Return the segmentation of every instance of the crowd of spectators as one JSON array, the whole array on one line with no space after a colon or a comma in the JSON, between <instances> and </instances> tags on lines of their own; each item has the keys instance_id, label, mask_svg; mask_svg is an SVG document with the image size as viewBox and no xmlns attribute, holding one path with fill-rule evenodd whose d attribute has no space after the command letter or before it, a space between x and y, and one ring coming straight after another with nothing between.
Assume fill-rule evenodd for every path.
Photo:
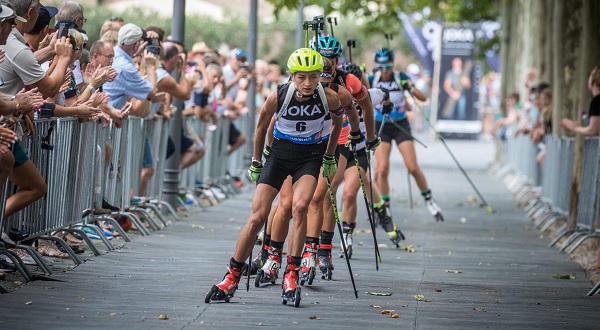
<instances>
[{"instance_id":1,"label":"crowd of spectators","mask_svg":"<svg viewBox=\"0 0 600 330\"><path fill-rule=\"evenodd\" d=\"M85 7L76 1L65 1L57 8L42 5L39 1L3 0L0 15L0 112L2 123L0 127L0 188L8 180L17 188L11 196L0 196L6 202L3 220L26 208L47 193L46 181L19 142L24 134L34 136L33 122L40 117L41 109L50 110L52 117L77 117L81 122L98 121L105 129L109 124L120 129L131 116L156 120L170 120L177 108L172 104L174 97L184 101L183 117L198 117L211 131L219 121L228 121L230 127L228 154L233 153L248 141L245 134L239 130L236 121L248 112L246 104L251 79L256 78L257 106L261 105L267 95L284 79L283 72L278 64L258 60L255 67L248 65L248 53L232 44L232 51L219 53L200 40L189 48L183 43L165 34L164 27L156 26L141 27L118 17L108 18L99 31L85 30ZM184 125L181 134L180 157L180 169L186 169L204 157L207 147L200 132L196 132L191 125ZM158 159L167 159L176 149L171 140L166 155L152 155L151 136L144 136L143 166L140 170L140 185L134 188L130 197L144 195L155 170ZM26 231L21 235L25 243L35 245L40 253L48 257L69 258L63 249L51 241L39 239L28 241ZM105 198L102 205L94 205L93 213L97 215L109 214L120 209ZM3 221L1 248L15 246L8 234L19 230L7 227L7 221ZM59 233L77 252L83 243L81 236ZM118 235L108 223L99 222L108 238ZM0 258L0 269L14 270L10 260ZM32 261L25 251L15 250L24 261ZM110 154L111 145L105 145L107 156L104 167L108 166ZM137 229L129 224L126 228Z\"/></svg>"}]
</instances>

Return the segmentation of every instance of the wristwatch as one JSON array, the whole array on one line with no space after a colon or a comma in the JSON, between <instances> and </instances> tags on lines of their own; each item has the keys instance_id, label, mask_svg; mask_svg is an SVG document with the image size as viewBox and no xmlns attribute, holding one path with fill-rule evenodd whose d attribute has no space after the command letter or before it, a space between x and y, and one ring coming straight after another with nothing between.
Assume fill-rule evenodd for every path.
<instances>
[{"instance_id":1,"label":"wristwatch","mask_svg":"<svg viewBox=\"0 0 600 330\"><path fill-rule=\"evenodd\" d=\"M96 91L96 87L95 89L91 84L89 84L85 87L88 89L89 89L92 94Z\"/></svg>"}]
</instances>

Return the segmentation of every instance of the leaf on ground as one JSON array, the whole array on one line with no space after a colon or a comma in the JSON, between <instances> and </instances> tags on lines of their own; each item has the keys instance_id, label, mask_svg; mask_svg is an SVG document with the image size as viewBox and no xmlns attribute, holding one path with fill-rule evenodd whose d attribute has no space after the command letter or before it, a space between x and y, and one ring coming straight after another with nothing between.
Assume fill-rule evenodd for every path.
<instances>
[{"instance_id":1,"label":"leaf on ground","mask_svg":"<svg viewBox=\"0 0 600 330\"><path fill-rule=\"evenodd\" d=\"M391 293L386 293L370 292L366 292L367 294L377 296L390 296L393 294Z\"/></svg>"},{"instance_id":2,"label":"leaf on ground","mask_svg":"<svg viewBox=\"0 0 600 330\"><path fill-rule=\"evenodd\" d=\"M460 270L454 270L448 269L444 271L448 273L453 273L458 274L463 272Z\"/></svg>"},{"instance_id":3,"label":"leaf on ground","mask_svg":"<svg viewBox=\"0 0 600 330\"><path fill-rule=\"evenodd\" d=\"M436 291L434 292L442 292L442 289L437 288L433 289Z\"/></svg>"},{"instance_id":4,"label":"leaf on ground","mask_svg":"<svg viewBox=\"0 0 600 330\"><path fill-rule=\"evenodd\" d=\"M400 318L399 314L393 313L395 314L391 314L390 317L391 318Z\"/></svg>"},{"instance_id":5,"label":"leaf on ground","mask_svg":"<svg viewBox=\"0 0 600 330\"><path fill-rule=\"evenodd\" d=\"M264 325L262 324L264 323L258 323L255 325L260 326Z\"/></svg>"},{"instance_id":6,"label":"leaf on ground","mask_svg":"<svg viewBox=\"0 0 600 330\"><path fill-rule=\"evenodd\" d=\"M396 310L383 310L382 309L381 314L390 314Z\"/></svg>"},{"instance_id":7,"label":"leaf on ground","mask_svg":"<svg viewBox=\"0 0 600 330\"><path fill-rule=\"evenodd\" d=\"M115 312L113 312L108 315L112 316L116 316L118 314Z\"/></svg>"},{"instance_id":8,"label":"leaf on ground","mask_svg":"<svg viewBox=\"0 0 600 330\"><path fill-rule=\"evenodd\" d=\"M473 309L476 311L481 312L487 312L484 308L480 307L477 307Z\"/></svg>"},{"instance_id":9,"label":"leaf on ground","mask_svg":"<svg viewBox=\"0 0 600 330\"><path fill-rule=\"evenodd\" d=\"M32 301L29 301L24 304L28 305L32 305Z\"/></svg>"},{"instance_id":10,"label":"leaf on ground","mask_svg":"<svg viewBox=\"0 0 600 330\"><path fill-rule=\"evenodd\" d=\"M381 306L374 305L370 305L370 307L377 308L381 308Z\"/></svg>"},{"instance_id":11,"label":"leaf on ground","mask_svg":"<svg viewBox=\"0 0 600 330\"><path fill-rule=\"evenodd\" d=\"M412 253L416 252L416 250L412 244L399 244L399 248L411 253Z\"/></svg>"},{"instance_id":12,"label":"leaf on ground","mask_svg":"<svg viewBox=\"0 0 600 330\"><path fill-rule=\"evenodd\" d=\"M358 246L362 246L365 244L361 241L357 243Z\"/></svg>"},{"instance_id":13,"label":"leaf on ground","mask_svg":"<svg viewBox=\"0 0 600 330\"><path fill-rule=\"evenodd\" d=\"M159 316L159 320L167 320L170 318L165 314L160 314Z\"/></svg>"},{"instance_id":14,"label":"leaf on ground","mask_svg":"<svg viewBox=\"0 0 600 330\"><path fill-rule=\"evenodd\" d=\"M201 225L192 224L191 227L194 228L205 229L205 227Z\"/></svg>"},{"instance_id":15,"label":"leaf on ground","mask_svg":"<svg viewBox=\"0 0 600 330\"><path fill-rule=\"evenodd\" d=\"M379 246L377 247L382 248L388 248L389 247L388 244L384 244L382 243L377 245Z\"/></svg>"},{"instance_id":16,"label":"leaf on ground","mask_svg":"<svg viewBox=\"0 0 600 330\"><path fill-rule=\"evenodd\" d=\"M432 302L432 300L428 299L422 301L426 302Z\"/></svg>"},{"instance_id":17,"label":"leaf on ground","mask_svg":"<svg viewBox=\"0 0 600 330\"><path fill-rule=\"evenodd\" d=\"M314 316L310 316L309 319L314 320L321 320L323 319L319 317L312 315Z\"/></svg>"},{"instance_id":18,"label":"leaf on ground","mask_svg":"<svg viewBox=\"0 0 600 330\"><path fill-rule=\"evenodd\" d=\"M554 278L559 279L576 279L576 274L572 273L574 274L557 274L553 275Z\"/></svg>"},{"instance_id":19,"label":"leaf on ground","mask_svg":"<svg viewBox=\"0 0 600 330\"><path fill-rule=\"evenodd\" d=\"M419 295L415 295L414 298L418 301L423 301L425 297L423 296L425 295L417 294Z\"/></svg>"}]
</instances>

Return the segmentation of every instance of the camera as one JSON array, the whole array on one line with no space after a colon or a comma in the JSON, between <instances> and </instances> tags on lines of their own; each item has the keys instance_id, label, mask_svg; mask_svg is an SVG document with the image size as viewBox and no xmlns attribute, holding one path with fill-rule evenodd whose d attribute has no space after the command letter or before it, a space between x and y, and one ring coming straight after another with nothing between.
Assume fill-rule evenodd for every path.
<instances>
[{"instance_id":1,"label":"camera","mask_svg":"<svg viewBox=\"0 0 600 330\"><path fill-rule=\"evenodd\" d=\"M160 44L158 39L156 38L144 38L144 40L148 43L146 47L145 46L145 50L155 55L159 56L160 54Z\"/></svg>"},{"instance_id":2,"label":"camera","mask_svg":"<svg viewBox=\"0 0 600 330\"><path fill-rule=\"evenodd\" d=\"M63 37L64 37L68 38L69 28L67 23L61 23L59 24L58 33L58 37L59 39Z\"/></svg>"}]
</instances>

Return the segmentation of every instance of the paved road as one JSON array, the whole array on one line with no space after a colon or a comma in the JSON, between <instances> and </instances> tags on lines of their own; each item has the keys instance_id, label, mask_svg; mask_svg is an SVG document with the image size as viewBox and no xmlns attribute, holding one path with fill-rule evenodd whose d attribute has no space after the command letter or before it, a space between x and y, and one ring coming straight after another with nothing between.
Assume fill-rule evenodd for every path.
<instances>
[{"instance_id":1,"label":"paved road","mask_svg":"<svg viewBox=\"0 0 600 330\"><path fill-rule=\"evenodd\" d=\"M0 297L0 329L107 329L111 328L146 329L247 328L274 327L348 329L365 329L373 326L383 329L451 329L514 328L591 329L599 326L600 296L585 297L592 285L578 266L555 249L547 247L549 240L533 230L523 212L517 209L508 191L499 180L486 173L486 166L492 161L493 147L490 143L466 141L448 143L496 213L491 215L469 201L472 191L441 145L424 139L429 148L418 147L419 158L436 198L443 209L446 221L438 224L428 213L413 183L416 206L412 215L407 208L406 174L396 153L393 157L393 193L392 208L396 221L407 236L407 243L414 247L414 253L396 249L386 242L383 231L378 230L383 261L379 271L375 270L372 235L368 232L357 233L352 264L359 296L355 300L344 259L335 259L334 281L316 280L312 286L304 288L300 309L281 305L279 284L246 291L243 285L230 303L205 304L203 300L208 289L222 278L238 234L248 215L252 193L251 189L204 212L197 212L148 237L138 237L118 250L93 258L72 270L55 272L51 277L61 282L35 281ZM367 230L364 206L360 204L358 229ZM556 274L576 274L576 279L562 281L552 277ZM392 318L380 312L386 309L398 314L400 318ZM366 292L391 293L391 296L373 296ZM55 268L64 270L66 263L56 263ZM414 295L424 295L423 301L417 301ZM169 320L159 320L161 313Z\"/></svg>"}]
</instances>

